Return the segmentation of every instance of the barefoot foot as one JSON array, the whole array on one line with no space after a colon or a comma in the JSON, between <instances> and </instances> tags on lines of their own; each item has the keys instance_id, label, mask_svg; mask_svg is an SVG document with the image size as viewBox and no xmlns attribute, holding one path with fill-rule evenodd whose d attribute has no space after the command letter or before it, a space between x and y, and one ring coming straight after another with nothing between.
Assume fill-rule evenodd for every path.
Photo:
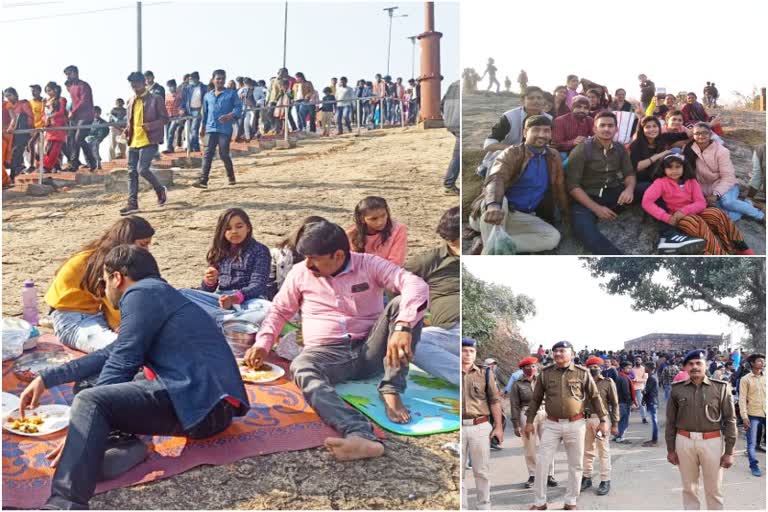
<instances>
[{"instance_id":1,"label":"barefoot foot","mask_svg":"<svg viewBox=\"0 0 768 512\"><path fill-rule=\"evenodd\" d=\"M408 410L404 405L399 394L393 393L380 393L380 396L385 406L386 413L389 419L394 422L404 424L410 422L410 415Z\"/></svg>"},{"instance_id":2,"label":"barefoot foot","mask_svg":"<svg viewBox=\"0 0 768 512\"><path fill-rule=\"evenodd\" d=\"M382 443L376 441L372 441L356 435L352 435L347 438L327 438L324 443L325 447L330 451L334 458L340 461L346 461L380 457L384 452L384 447Z\"/></svg>"}]
</instances>

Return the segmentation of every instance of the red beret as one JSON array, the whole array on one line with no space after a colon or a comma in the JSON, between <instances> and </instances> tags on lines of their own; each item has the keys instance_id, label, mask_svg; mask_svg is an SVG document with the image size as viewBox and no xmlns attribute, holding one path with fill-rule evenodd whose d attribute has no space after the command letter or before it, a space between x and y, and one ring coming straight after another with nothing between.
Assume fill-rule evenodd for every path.
<instances>
[{"instance_id":1,"label":"red beret","mask_svg":"<svg viewBox=\"0 0 768 512\"><path fill-rule=\"evenodd\" d=\"M601 358L596 356L590 356L592 357L588 358L585 364L588 366L595 364L599 365L603 365L605 361Z\"/></svg>"},{"instance_id":2,"label":"red beret","mask_svg":"<svg viewBox=\"0 0 768 512\"><path fill-rule=\"evenodd\" d=\"M535 364L539 361L536 357L528 357L523 359L519 362L518 367L521 368L528 365Z\"/></svg>"}]
</instances>

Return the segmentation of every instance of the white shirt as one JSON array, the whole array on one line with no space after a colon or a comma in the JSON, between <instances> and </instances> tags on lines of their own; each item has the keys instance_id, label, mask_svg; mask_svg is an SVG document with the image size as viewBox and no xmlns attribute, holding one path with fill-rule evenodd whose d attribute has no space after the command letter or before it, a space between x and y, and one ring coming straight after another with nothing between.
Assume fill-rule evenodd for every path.
<instances>
[{"instance_id":1,"label":"white shirt","mask_svg":"<svg viewBox=\"0 0 768 512\"><path fill-rule=\"evenodd\" d=\"M257 105L264 105L266 98L266 87L259 86L255 86L253 90L253 97Z\"/></svg>"},{"instance_id":2,"label":"white shirt","mask_svg":"<svg viewBox=\"0 0 768 512\"><path fill-rule=\"evenodd\" d=\"M202 94L199 85L198 86L194 86L191 98L190 99L190 104L191 108L197 109L202 108Z\"/></svg>"}]
</instances>

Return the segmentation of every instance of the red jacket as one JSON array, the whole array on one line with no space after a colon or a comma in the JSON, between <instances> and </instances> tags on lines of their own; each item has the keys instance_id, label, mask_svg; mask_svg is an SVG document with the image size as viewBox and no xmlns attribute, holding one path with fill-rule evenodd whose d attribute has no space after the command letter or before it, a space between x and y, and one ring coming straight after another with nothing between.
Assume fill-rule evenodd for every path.
<instances>
[{"instance_id":1,"label":"red jacket","mask_svg":"<svg viewBox=\"0 0 768 512\"><path fill-rule=\"evenodd\" d=\"M90 85L86 82L81 80L77 80L71 84L68 88L72 103L71 108L72 121L83 121L90 124L93 121L95 116L92 92Z\"/></svg>"}]
</instances>

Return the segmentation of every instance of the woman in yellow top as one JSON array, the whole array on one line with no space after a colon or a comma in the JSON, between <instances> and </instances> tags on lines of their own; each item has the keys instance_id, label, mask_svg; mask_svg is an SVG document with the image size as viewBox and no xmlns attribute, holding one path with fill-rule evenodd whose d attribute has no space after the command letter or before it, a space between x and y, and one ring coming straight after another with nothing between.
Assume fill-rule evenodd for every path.
<instances>
[{"instance_id":1,"label":"woman in yellow top","mask_svg":"<svg viewBox=\"0 0 768 512\"><path fill-rule=\"evenodd\" d=\"M121 244L135 244L148 250L155 229L144 219L135 215L121 219L99 238L85 245L82 249L67 260L57 271L53 282L45 296L45 300L53 310L51 314L55 333L62 343L72 348L88 353L105 347L113 342L117 337L116 331L120 324L120 312L112 306L104 294L104 283L102 277L104 259L111 249Z\"/></svg>"}]
</instances>

